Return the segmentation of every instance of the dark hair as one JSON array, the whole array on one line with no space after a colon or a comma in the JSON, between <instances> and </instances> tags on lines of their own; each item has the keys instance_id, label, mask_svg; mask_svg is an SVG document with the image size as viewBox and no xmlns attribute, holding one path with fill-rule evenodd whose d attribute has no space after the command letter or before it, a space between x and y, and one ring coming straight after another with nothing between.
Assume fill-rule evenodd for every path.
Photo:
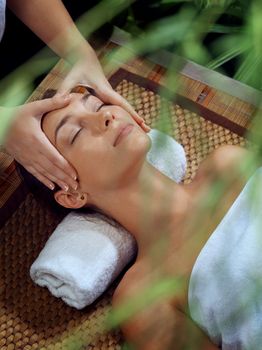
<instances>
[{"instance_id":1,"label":"dark hair","mask_svg":"<svg viewBox=\"0 0 262 350\"><path fill-rule=\"evenodd\" d=\"M36 198L38 200L43 204L48 206L50 209L62 214L65 213L65 214L69 212L69 209L63 207L57 203L54 197L54 193L58 191L59 187L55 184L55 189L53 190L50 189L43 184L36 178L31 174L19 163L15 161L16 165L16 168L20 176L26 185L28 189Z\"/></svg>"},{"instance_id":2,"label":"dark hair","mask_svg":"<svg viewBox=\"0 0 262 350\"><path fill-rule=\"evenodd\" d=\"M25 183L27 187L37 200L46 207L53 211L59 215L64 216L68 214L73 210L74 211L80 212L88 214L100 214L104 220L111 225L115 227L120 224L114 219L106 214L100 209L94 206L83 207L78 209L66 208L57 203L54 197L54 193L60 189L55 183L55 190L52 190L47 187L25 169L22 165L15 161L17 170L20 176ZM88 217L85 219L89 221Z\"/></svg>"},{"instance_id":3,"label":"dark hair","mask_svg":"<svg viewBox=\"0 0 262 350\"><path fill-rule=\"evenodd\" d=\"M46 99L54 97L57 92L57 90L55 89L47 89L39 99L40 100Z\"/></svg>"},{"instance_id":4,"label":"dark hair","mask_svg":"<svg viewBox=\"0 0 262 350\"><path fill-rule=\"evenodd\" d=\"M69 212L69 210L59 205L54 198L54 194L59 188L55 183L55 187L53 191L49 189L36 178L31 174L19 163L15 161L17 171L29 190L37 199L45 205L48 205L50 209L57 211L55 212L64 213ZM51 89L47 89L43 94L38 100L44 100L42 99L52 98L57 92L57 90ZM44 115L41 119L43 120Z\"/></svg>"}]
</instances>

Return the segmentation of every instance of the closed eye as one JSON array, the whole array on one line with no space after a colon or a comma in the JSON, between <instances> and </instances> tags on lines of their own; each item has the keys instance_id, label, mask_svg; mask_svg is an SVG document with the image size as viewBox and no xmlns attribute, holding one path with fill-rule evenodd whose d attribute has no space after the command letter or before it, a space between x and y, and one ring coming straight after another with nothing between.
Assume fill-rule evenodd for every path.
<instances>
[{"instance_id":1,"label":"closed eye","mask_svg":"<svg viewBox=\"0 0 262 350\"><path fill-rule=\"evenodd\" d=\"M76 133L72 139L70 143L71 146L75 141L78 136L83 129L84 128L80 128ZM96 112L98 112L102 107L107 106L112 104L109 104L103 103L97 108Z\"/></svg>"},{"instance_id":2,"label":"closed eye","mask_svg":"<svg viewBox=\"0 0 262 350\"><path fill-rule=\"evenodd\" d=\"M110 104L103 103L97 108L96 112L98 112L102 107L112 105Z\"/></svg>"},{"instance_id":3,"label":"closed eye","mask_svg":"<svg viewBox=\"0 0 262 350\"><path fill-rule=\"evenodd\" d=\"M83 129L84 128L80 128L76 133L72 139L70 143L70 145L72 145L78 136L79 134Z\"/></svg>"}]
</instances>

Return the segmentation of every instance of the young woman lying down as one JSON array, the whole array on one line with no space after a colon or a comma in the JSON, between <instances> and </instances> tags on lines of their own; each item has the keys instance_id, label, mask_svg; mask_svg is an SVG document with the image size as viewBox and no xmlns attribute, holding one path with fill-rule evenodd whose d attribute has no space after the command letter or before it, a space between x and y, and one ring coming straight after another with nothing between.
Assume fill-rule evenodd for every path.
<instances>
[{"instance_id":1,"label":"young woman lying down","mask_svg":"<svg viewBox=\"0 0 262 350\"><path fill-rule=\"evenodd\" d=\"M117 221L135 236L138 246L138 255L135 263L127 272L114 293L113 306L117 308L124 303L134 300L153 288L158 281L173 281L176 286L173 293L161 297L135 312L123 323L121 327L126 340L139 350L183 349L191 338L194 342L194 349L215 349L223 345L223 335L218 339L212 339L216 344L212 343L209 339L191 319L190 314L193 305L188 306L188 285L193 266L203 246L229 209L245 185L247 178L239 173L239 166L247 155L247 151L237 146L223 146L217 149L203 161L192 183L185 185L177 184L158 171L146 161L146 155L150 147L150 139L126 111L117 106L104 104L93 94L82 87L76 87L71 94L71 101L67 107L45 114L42 120L42 129L52 143L77 171L79 183L77 189L70 188L66 191L62 189L55 189L52 193L55 201L64 207L74 209L91 207L98 209ZM218 185L223 183L225 187L224 194L213 212L208 209L211 205L209 193ZM238 347L227 347L227 349L238 349ZM223 289L223 285L218 285L218 289Z\"/></svg>"}]
</instances>

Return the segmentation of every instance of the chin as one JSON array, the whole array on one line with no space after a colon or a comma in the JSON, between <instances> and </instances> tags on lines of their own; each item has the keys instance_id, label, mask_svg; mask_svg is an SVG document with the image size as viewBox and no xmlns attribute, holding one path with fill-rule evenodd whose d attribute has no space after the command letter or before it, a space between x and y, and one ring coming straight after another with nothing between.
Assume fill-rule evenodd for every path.
<instances>
[{"instance_id":1,"label":"chin","mask_svg":"<svg viewBox=\"0 0 262 350\"><path fill-rule=\"evenodd\" d=\"M145 133L141 133L129 144L128 157L129 158L131 167L136 167L139 169L144 163L146 159L147 154L151 147L151 140L149 136Z\"/></svg>"},{"instance_id":2,"label":"chin","mask_svg":"<svg viewBox=\"0 0 262 350\"><path fill-rule=\"evenodd\" d=\"M124 178L124 182L128 182L128 179L136 177L146 160L147 153L150 149L151 145L151 140L149 136L145 133L140 132L135 135L136 136L131 138L125 146L121 158L122 160L118 159L122 165L122 166L118 167L118 172L116 175L116 179L119 179L114 183L122 183Z\"/></svg>"}]
</instances>

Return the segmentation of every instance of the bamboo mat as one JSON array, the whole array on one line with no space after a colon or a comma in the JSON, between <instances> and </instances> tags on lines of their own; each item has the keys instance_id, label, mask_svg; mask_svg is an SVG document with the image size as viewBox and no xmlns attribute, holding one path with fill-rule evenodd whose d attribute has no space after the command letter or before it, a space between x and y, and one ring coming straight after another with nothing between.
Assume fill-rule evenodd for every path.
<instances>
[{"instance_id":1,"label":"bamboo mat","mask_svg":"<svg viewBox=\"0 0 262 350\"><path fill-rule=\"evenodd\" d=\"M180 105L187 105L191 111L193 110L197 112L202 116L212 121L216 124L221 125L220 121L223 120L223 126L242 136L249 127L256 109L253 105L206 85L187 76L177 73L177 80L178 92L180 96ZM0 207L1 212L0 221L0 228L15 208L15 203L20 203L25 193L19 177L14 169L12 158L0 149ZM163 67L144 58L136 57L129 62L121 65L121 69L139 76L141 81L137 83L156 92L159 87L166 85L165 78L166 69ZM66 65L61 59L59 62L38 87L29 99L29 101L34 101L40 97L47 87L56 89L64 78L67 71ZM108 61L115 63L116 67L120 66L117 58L112 60L112 53L114 53L120 48L114 43L110 42L99 52L99 56L107 72L107 76L109 77L114 75L118 68L106 69ZM9 177L9 183L1 180L1 178L5 178Z\"/></svg>"},{"instance_id":2,"label":"bamboo mat","mask_svg":"<svg viewBox=\"0 0 262 350\"><path fill-rule=\"evenodd\" d=\"M27 194L0 231L0 346L1 350L22 349L31 350L35 349L54 350L74 349L119 350L123 341L119 329L109 334L104 331L103 326L111 306L111 297L118 281L94 304L80 311L71 308L51 295L48 291L33 284L29 276L29 268L43 247L48 238L61 219L58 215L41 206L31 194ZM230 109L222 106L223 112L221 116L219 111L210 111L209 107L217 104L210 97L210 102L205 98L199 100L199 96L203 93L202 87L198 89L198 81L195 86L198 92L192 95L188 92L194 90L194 86L190 83L187 90L182 89L180 95L173 101L159 95L161 83L164 87L163 68L141 59L137 59L112 74L111 83L118 92L130 101L151 127L159 126L162 130L166 130L184 146L188 163L187 173L184 182L190 182L193 178L200 163L213 149L225 144L236 144L244 146L246 142L243 135L250 122L252 109L243 109L242 105L230 103L230 108L234 108L234 113L227 117ZM61 61L42 83L30 99L36 99L47 88L56 88L64 75L64 66ZM238 106L242 112L238 114L235 110ZM163 115L165 120L159 121L159 115ZM198 114L204 111L204 117ZM104 57L108 54L105 50ZM12 166L12 161L7 167Z\"/></svg>"}]
</instances>

